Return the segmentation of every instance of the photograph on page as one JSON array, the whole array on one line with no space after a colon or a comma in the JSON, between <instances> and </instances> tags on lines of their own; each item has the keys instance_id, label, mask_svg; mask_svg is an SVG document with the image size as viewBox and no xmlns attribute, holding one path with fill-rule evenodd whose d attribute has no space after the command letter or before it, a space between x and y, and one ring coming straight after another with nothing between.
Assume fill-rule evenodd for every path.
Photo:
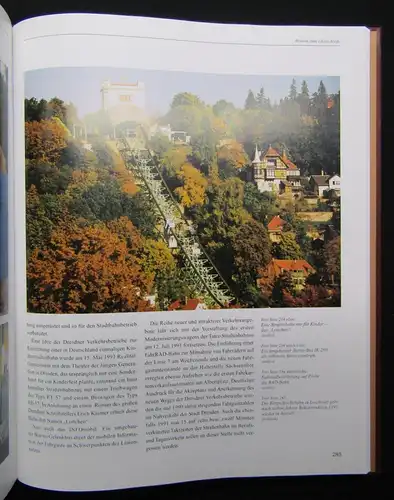
<instances>
[{"instance_id":1,"label":"photograph on page","mask_svg":"<svg viewBox=\"0 0 394 500\"><path fill-rule=\"evenodd\" d=\"M0 315L7 314L8 304L8 227L7 221L8 219L8 178L7 174L8 168L7 162L8 154L8 68L0 59Z\"/></svg>"},{"instance_id":2,"label":"photograph on page","mask_svg":"<svg viewBox=\"0 0 394 500\"><path fill-rule=\"evenodd\" d=\"M332 76L215 74L116 68L58 67L25 72L25 120L27 303L28 312L58 314L199 310L203 309L341 307L341 228L340 77Z\"/></svg>"},{"instance_id":3,"label":"photograph on page","mask_svg":"<svg viewBox=\"0 0 394 500\"><path fill-rule=\"evenodd\" d=\"M8 358L8 323L0 325L0 390L1 388L0 397L0 464L6 459L9 454L9 381Z\"/></svg>"}]
</instances>

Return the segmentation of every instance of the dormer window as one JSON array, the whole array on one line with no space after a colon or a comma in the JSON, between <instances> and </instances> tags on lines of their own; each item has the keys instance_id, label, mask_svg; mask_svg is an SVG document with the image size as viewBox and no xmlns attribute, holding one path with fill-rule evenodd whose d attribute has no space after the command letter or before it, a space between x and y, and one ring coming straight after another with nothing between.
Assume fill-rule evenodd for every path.
<instances>
[{"instance_id":1,"label":"dormer window","mask_svg":"<svg viewBox=\"0 0 394 500\"><path fill-rule=\"evenodd\" d=\"M277 160L274 158L267 158L267 167L272 167L276 168L277 164Z\"/></svg>"}]
</instances>

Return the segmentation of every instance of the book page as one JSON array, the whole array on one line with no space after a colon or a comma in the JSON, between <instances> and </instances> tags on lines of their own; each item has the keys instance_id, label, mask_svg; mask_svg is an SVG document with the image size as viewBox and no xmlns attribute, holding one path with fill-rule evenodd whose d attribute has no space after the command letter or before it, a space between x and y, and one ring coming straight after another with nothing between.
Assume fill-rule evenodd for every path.
<instances>
[{"instance_id":1,"label":"book page","mask_svg":"<svg viewBox=\"0 0 394 500\"><path fill-rule=\"evenodd\" d=\"M110 489L222 477L367 473L370 469L370 387L369 92L369 30L362 28L328 28L229 26L112 16L64 15L31 20L15 26L15 136L17 143L17 249L19 389L18 435L18 478L33 486L62 490Z\"/></svg>"},{"instance_id":2,"label":"book page","mask_svg":"<svg viewBox=\"0 0 394 500\"><path fill-rule=\"evenodd\" d=\"M15 403L15 339L13 322L14 318L13 297L13 261L12 257L13 251L12 221L13 211L12 206L13 194L11 189L13 178L12 108L12 29L11 22L4 10L0 5L0 498L4 498L17 478L15 427L16 420Z\"/></svg>"}]
</instances>

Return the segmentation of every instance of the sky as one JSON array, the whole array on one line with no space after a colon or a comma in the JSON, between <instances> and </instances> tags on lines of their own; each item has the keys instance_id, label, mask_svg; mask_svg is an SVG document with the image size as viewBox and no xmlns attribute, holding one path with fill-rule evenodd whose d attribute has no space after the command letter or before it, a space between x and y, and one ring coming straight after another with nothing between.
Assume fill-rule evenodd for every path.
<instances>
[{"instance_id":1,"label":"sky","mask_svg":"<svg viewBox=\"0 0 394 500\"><path fill-rule=\"evenodd\" d=\"M219 100L224 99L231 102L237 107L243 107L249 88L256 93L264 86L265 94L273 102L287 96L293 78L295 77L299 91L302 80L306 80L311 94L317 90L320 80L324 82L328 93L336 93L339 89L339 76L314 76L292 75L287 76L257 75L231 75L150 70L110 68L51 68L26 72L25 83L25 94L26 98L47 99L57 97L66 102L72 102L77 108L79 117L83 118L86 114L98 111L101 106L101 97L100 90L102 82L106 80L118 83L134 83L138 81L145 83L145 101L147 113L163 115L167 112L174 95L180 92L190 92L196 94L207 104L213 104Z\"/></svg>"}]
</instances>

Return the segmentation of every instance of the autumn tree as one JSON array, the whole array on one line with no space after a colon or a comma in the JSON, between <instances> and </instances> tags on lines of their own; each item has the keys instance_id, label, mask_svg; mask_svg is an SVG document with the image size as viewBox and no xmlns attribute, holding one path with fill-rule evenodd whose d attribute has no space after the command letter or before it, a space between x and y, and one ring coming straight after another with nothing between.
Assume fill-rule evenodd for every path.
<instances>
[{"instance_id":1,"label":"autumn tree","mask_svg":"<svg viewBox=\"0 0 394 500\"><path fill-rule=\"evenodd\" d=\"M29 311L33 312L57 314L62 313L81 313L130 312L148 308L143 301L150 292L153 282L153 275L143 272L141 255L144 249L144 241L137 230L127 218L121 218L116 224L83 226L73 223L58 226L52 233L50 242L47 248L34 250L29 261L27 270Z\"/></svg>"},{"instance_id":2,"label":"autumn tree","mask_svg":"<svg viewBox=\"0 0 394 500\"><path fill-rule=\"evenodd\" d=\"M47 106L47 110L46 112L47 118L57 118L63 123L67 126L67 108L64 102L60 98L54 97L48 101Z\"/></svg>"},{"instance_id":3,"label":"autumn tree","mask_svg":"<svg viewBox=\"0 0 394 500\"><path fill-rule=\"evenodd\" d=\"M55 119L49 119L40 121L26 122L25 127L25 138L26 158L31 164L44 163L50 165L54 165L60 160L62 151L67 145L67 139L68 135L67 130L59 120Z\"/></svg>"},{"instance_id":4,"label":"autumn tree","mask_svg":"<svg viewBox=\"0 0 394 500\"><path fill-rule=\"evenodd\" d=\"M232 176L237 175L238 171L250 162L246 154L242 144L235 140L228 140L219 148L217 154L217 159L220 173L223 179L224 178Z\"/></svg>"},{"instance_id":5,"label":"autumn tree","mask_svg":"<svg viewBox=\"0 0 394 500\"><path fill-rule=\"evenodd\" d=\"M76 198L92 186L97 183L98 179L98 173L94 170L87 171L79 170L72 171L71 180L67 188L67 194L71 196L72 198Z\"/></svg>"},{"instance_id":6,"label":"autumn tree","mask_svg":"<svg viewBox=\"0 0 394 500\"><path fill-rule=\"evenodd\" d=\"M185 208L189 208L203 205L205 200L205 190L208 184L206 179L199 170L198 170L189 163L185 163L181 168L177 175L177 177L182 181L182 185L174 190L179 198L180 202Z\"/></svg>"},{"instance_id":7,"label":"autumn tree","mask_svg":"<svg viewBox=\"0 0 394 500\"><path fill-rule=\"evenodd\" d=\"M300 308L313 307L323 307L338 306L338 297L336 293L331 293L323 285L307 285L303 290L296 294L292 293L285 289L283 292L283 307L296 307Z\"/></svg>"}]
</instances>

